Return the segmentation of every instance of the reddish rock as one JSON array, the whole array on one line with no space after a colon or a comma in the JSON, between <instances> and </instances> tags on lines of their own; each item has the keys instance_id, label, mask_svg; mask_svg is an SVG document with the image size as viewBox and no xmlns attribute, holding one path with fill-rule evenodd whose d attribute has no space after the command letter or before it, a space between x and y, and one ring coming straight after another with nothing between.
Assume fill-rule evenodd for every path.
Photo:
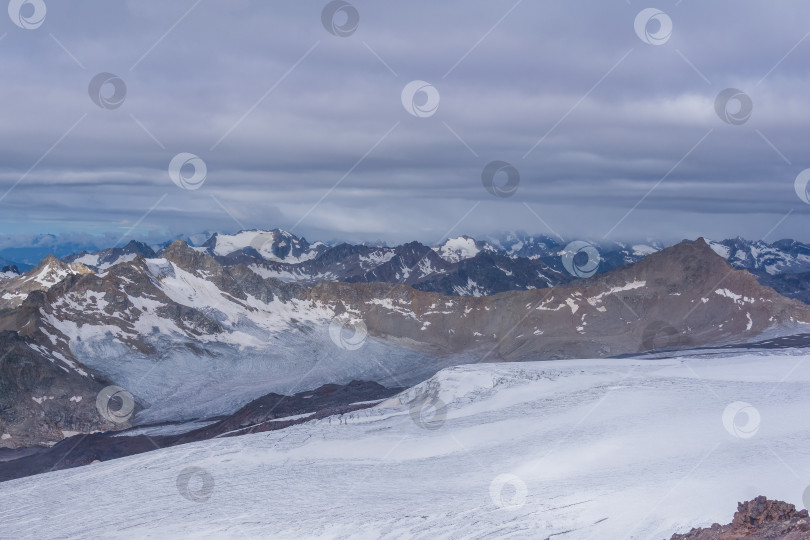
<instances>
[{"instance_id":1,"label":"reddish rock","mask_svg":"<svg viewBox=\"0 0 810 540\"><path fill-rule=\"evenodd\" d=\"M762 495L750 501L738 503L738 507L731 524L722 526L716 523L709 528L693 529L685 534L674 534L670 540L736 540L741 539L760 540L810 540L810 518L807 510L797 511L794 505L779 501L770 500Z\"/></svg>"}]
</instances>

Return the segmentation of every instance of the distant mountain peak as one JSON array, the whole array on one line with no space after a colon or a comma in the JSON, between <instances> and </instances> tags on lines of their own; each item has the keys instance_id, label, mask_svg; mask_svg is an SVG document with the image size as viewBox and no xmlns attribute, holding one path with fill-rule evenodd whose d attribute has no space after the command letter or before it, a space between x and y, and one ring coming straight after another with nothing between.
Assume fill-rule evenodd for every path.
<instances>
[{"instance_id":1,"label":"distant mountain peak","mask_svg":"<svg viewBox=\"0 0 810 540\"><path fill-rule=\"evenodd\" d=\"M310 244L303 238L281 229L263 230L255 229L240 231L231 235L216 233L202 245L212 256L229 257L244 263L251 258L267 261L285 262L294 264L313 259L323 252L327 247L322 243Z\"/></svg>"},{"instance_id":2,"label":"distant mountain peak","mask_svg":"<svg viewBox=\"0 0 810 540\"><path fill-rule=\"evenodd\" d=\"M494 252L496 250L484 242L483 242L466 235L448 239L440 245L433 249L446 261L452 263L457 263L462 260L474 258L479 253L485 250Z\"/></svg>"},{"instance_id":3,"label":"distant mountain peak","mask_svg":"<svg viewBox=\"0 0 810 540\"><path fill-rule=\"evenodd\" d=\"M53 255L48 253L36 267L24 274L27 280L35 280L44 283L46 281L52 285L59 281L52 281L50 275L54 273L59 274L85 274L92 273L92 270L82 263L76 262L64 262Z\"/></svg>"},{"instance_id":4,"label":"distant mountain peak","mask_svg":"<svg viewBox=\"0 0 810 540\"><path fill-rule=\"evenodd\" d=\"M69 263L78 263L82 264L96 272L103 272L115 265L124 262L128 262L139 256L150 258L156 255L150 246L140 241L132 240L124 246L108 248L93 252L88 252L84 251L80 253L66 257L62 260Z\"/></svg>"},{"instance_id":5,"label":"distant mountain peak","mask_svg":"<svg viewBox=\"0 0 810 540\"><path fill-rule=\"evenodd\" d=\"M810 306L779 296L747 272L736 271L703 240L681 242L630 265L622 265L589 278L550 283L546 290L530 290L544 278L563 280L540 261L513 259L501 253L481 255L451 265L430 248L414 242L394 250L355 246L325 267L315 267L319 279L304 284L268 279L259 272L273 268L291 272L292 264L261 262L242 252L252 265L239 264L182 241L173 242L156 258L135 257L104 272L74 277L84 267L49 257L30 272L0 283L0 322L13 326L47 367L53 362L83 378L69 385L78 391L95 373L116 375L116 383L149 404L143 416L160 422L170 414L188 418L210 417L269 392L268 381L287 388L291 379L313 388L326 382L332 367L349 381L360 376L382 383L393 376L406 384L427 378L442 366L477 361L607 357L669 347L726 345L760 338L763 334L792 331L810 321ZM364 324L349 328L361 341L359 350L342 336L345 315ZM325 274L349 263L353 265L342 283ZM489 285L506 283L508 292L493 294L479 285L487 280ZM147 360L156 367L153 377L145 381L141 370ZM229 381L228 392L211 391L214 382ZM46 432L42 441L60 441L61 433ZM25 334L20 333L20 313L25 314ZM275 380L280 365L288 378ZM454 295L416 288L425 285ZM30 398L13 406L20 408L30 405ZM80 429L93 430L100 426L89 423ZM529 290L514 290L515 282ZM538 281L518 281L528 276ZM318 363L328 368L312 370Z\"/></svg>"},{"instance_id":6,"label":"distant mountain peak","mask_svg":"<svg viewBox=\"0 0 810 540\"><path fill-rule=\"evenodd\" d=\"M563 239L546 235L515 232L477 238L464 234L449 238L432 247L416 241L389 247L349 243L310 243L283 228L243 230L233 234L214 232L203 242L191 242L187 236L178 237L193 250L205 252L226 267L244 265L262 277L310 285L321 280L404 283L420 290L463 296L486 296L510 290L527 290L563 284L575 278L565 266L562 255L575 238ZM707 246L735 268L749 270L762 283L772 287L784 295L810 303L810 245L787 239L774 242L749 241L739 237L718 241L700 237L693 241ZM125 246L65 256L63 262L79 262L97 273L105 272L115 265L132 260L139 255L149 259L158 256L149 245L131 239ZM665 243L648 240L642 243L602 241L590 243L600 252L599 273L637 262L663 249ZM15 274L0 271L0 280L9 281ZM0 267L11 266L8 260L0 260Z\"/></svg>"},{"instance_id":7,"label":"distant mountain peak","mask_svg":"<svg viewBox=\"0 0 810 540\"><path fill-rule=\"evenodd\" d=\"M39 264L32 269L22 274L14 275L7 279L1 279L3 293L0 297L0 308L7 307L16 307L22 304L27 297L29 293L36 291L46 291L69 276L77 274L81 275L94 273L91 269L80 263L66 263L52 255L47 255Z\"/></svg>"}]
</instances>

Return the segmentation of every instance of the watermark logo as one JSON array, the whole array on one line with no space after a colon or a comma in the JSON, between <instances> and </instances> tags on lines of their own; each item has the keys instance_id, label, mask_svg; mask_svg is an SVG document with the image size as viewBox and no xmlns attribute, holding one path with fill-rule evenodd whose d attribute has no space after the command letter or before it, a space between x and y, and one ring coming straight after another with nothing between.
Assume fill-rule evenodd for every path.
<instances>
[{"instance_id":1,"label":"watermark logo","mask_svg":"<svg viewBox=\"0 0 810 540\"><path fill-rule=\"evenodd\" d=\"M8 13L11 20L14 24L23 29L32 30L39 28L43 23L45 19L47 10L44 0L10 0L8 7Z\"/></svg>"},{"instance_id":2,"label":"watermark logo","mask_svg":"<svg viewBox=\"0 0 810 540\"><path fill-rule=\"evenodd\" d=\"M359 25L359 14L356 8L349 3L343 0L334 0L326 5L322 11L322 23L326 30L332 34L339 37L348 37L355 33Z\"/></svg>"},{"instance_id":3,"label":"watermark logo","mask_svg":"<svg viewBox=\"0 0 810 540\"><path fill-rule=\"evenodd\" d=\"M634 26L637 36L644 42L648 44L657 46L665 44L671 37L673 30L673 24L671 18L664 12L655 8L647 8L638 13L635 19Z\"/></svg>"},{"instance_id":4,"label":"watermark logo","mask_svg":"<svg viewBox=\"0 0 810 540\"><path fill-rule=\"evenodd\" d=\"M126 97L127 89L125 82L119 77L110 73L103 72L98 74L91 79L88 89L89 96L94 103L101 108L111 110L119 108L124 102Z\"/></svg>"},{"instance_id":5,"label":"watermark logo","mask_svg":"<svg viewBox=\"0 0 810 540\"><path fill-rule=\"evenodd\" d=\"M329 334L331 339L335 345L342 349L351 351L360 349L365 343L367 338L368 332L365 322L360 318L351 316L347 314L343 314L333 318L329 326Z\"/></svg>"},{"instance_id":6,"label":"watermark logo","mask_svg":"<svg viewBox=\"0 0 810 540\"><path fill-rule=\"evenodd\" d=\"M272 244L275 240L275 235L271 232L260 232L252 239L249 245L252 248L261 255L263 255L263 251L266 247L272 250Z\"/></svg>"},{"instance_id":7,"label":"watermark logo","mask_svg":"<svg viewBox=\"0 0 810 540\"><path fill-rule=\"evenodd\" d=\"M189 467L181 471L176 480L176 484L179 494L190 501L200 503L209 500L213 492L215 484L215 480L211 474L203 468L194 466L195 467Z\"/></svg>"},{"instance_id":8,"label":"watermark logo","mask_svg":"<svg viewBox=\"0 0 810 540\"><path fill-rule=\"evenodd\" d=\"M520 176L519 172L514 166L507 162L503 161L492 161L484 167L481 178L483 185L488 192L496 197L505 198L513 196L516 192L520 183ZM495 179L499 174L506 176L506 182L500 184L496 184Z\"/></svg>"},{"instance_id":9,"label":"watermark logo","mask_svg":"<svg viewBox=\"0 0 810 540\"><path fill-rule=\"evenodd\" d=\"M810 169L805 169L798 174L794 183L794 187L797 195L805 204L810 204L810 194L808 191L808 185L810 185Z\"/></svg>"},{"instance_id":10,"label":"watermark logo","mask_svg":"<svg viewBox=\"0 0 810 540\"><path fill-rule=\"evenodd\" d=\"M719 93L715 100L715 110L719 118L725 122L732 125L740 125L744 124L750 119L753 109L753 101L746 93L741 90L734 88L728 88Z\"/></svg>"},{"instance_id":11,"label":"watermark logo","mask_svg":"<svg viewBox=\"0 0 810 540\"><path fill-rule=\"evenodd\" d=\"M598 250L594 246L587 242L583 241L573 241L566 246L563 251L561 256L563 265L567 272L573 276L579 278L585 278L590 277L596 273L601 261L601 257Z\"/></svg>"},{"instance_id":12,"label":"watermark logo","mask_svg":"<svg viewBox=\"0 0 810 540\"><path fill-rule=\"evenodd\" d=\"M759 411L752 405L745 402L740 401L729 404L725 409L722 416L722 422L725 428L732 436L743 439L748 439L754 437L759 430L761 417Z\"/></svg>"},{"instance_id":13,"label":"watermark logo","mask_svg":"<svg viewBox=\"0 0 810 540\"><path fill-rule=\"evenodd\" d=\"M135 400L131 393L118 386L108 386L101 390L97 396L96 403L97 409L103 418L114 423L124 423L128 421L134 412L135 406Z\"/></svg>"},{"instance_id":14,"label":"watermark logo","mask_svg":"<svg viewBox=\"0 0 810 540\"><path fill-rule=\"evenodd\" d=\"M524 506L526 502L528 491L526 484L518 477L512 474L501 474L491 482L489 491L491 500L498 508L508 510L517 510Z\"/></svg>"},{"instance_id":15,"label":"watermark logo","mask_svg":"<svg viewBox=\"0 0 810 540\"><path fill-rule=\"evenodd\" d=\"M436 391L419 394L412 402L410 406L410 415L414 423L421 428L431 431L439 429L444 425L447 414L447 409L446 405L438 396Z\"/></svg>"},{"instance_id":16,"label":"watermark logo","mask_svg":"<svg viewBox=\"0 0 810 540\"><path fill-rule=\"evenodd\" d=\"M172 181L179 187L186 190L195 190L200 188L206 180L207 174L207 168L205 163L202 159L195 155L190 153L178 153L171 161L168 170L169 175ZM189 175L188 168L193 171Z\"/></svg>"},{"instance_id":17,"label":"watermark logo","mask_svg":"<svg viewBox=\"0 0 810 540\"><path fill-rule=\"evenodd\" d=\"M415 80L407 84L402 91L401 96L402 105L408 113L416 117L423 118L427 118L433 116L437 111L439 106L440 98L439 92L434 86L427 82L419 80Z\"/></svg>"}]
</instances>

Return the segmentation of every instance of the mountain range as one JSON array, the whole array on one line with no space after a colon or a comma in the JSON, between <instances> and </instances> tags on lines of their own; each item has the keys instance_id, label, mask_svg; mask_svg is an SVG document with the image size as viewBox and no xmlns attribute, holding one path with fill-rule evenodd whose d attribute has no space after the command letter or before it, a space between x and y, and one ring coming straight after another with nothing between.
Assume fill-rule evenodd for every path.
<instances>
[{"instance_id":1,"label":"mountain range","mask_svg":"<svg viewBox=\"0 0 810 540\"><path fill-rule=\"evenodd\" d=\"M135 243L120 251L77 255L70 263L50 256L29 271L0 283L0 337L9 345L3 380L8 389L0 397L0 446L11 448L53 443L71 435L151 423L189 421L231 414L247 403L269 393L289 395L326 385L368 380L387 387L405 387L422 381L444 367L471 363L629 355L651 350L724 345L793 334L810 324L810 307L760 284L750 272L735 269L704 240L686 241L653 253L636 262L582 279L568 278L552 287L508 291L487 296L451 295L384 281L331 281L285 280L261 274L271 258L295 258L301 266L349 248L312 246L273 232L272 240L222 255L220 236L198 248L177 240L156 254ZM485 250L459 262L446 261L437 249L362 248L362 253L382 253L377 268L394 261L403 276L404 253L452 265L465 261L517 260ZM119 418L98 415L98 395L111 384L131 395L131 413ZM444 250L445 257L460 258L459 249Z\"/></svg>"},{"instance_id":2,"label":"mountain range","mask_svg":"<svg viewBox=\"0 0 810 540\"><path fill-rule=\"evenodd\" d=\"M480 239L464 236L449 239L432 247L416 242L395 246L316 242L311 244L305 239L279 229L242 231L233 235L214 233L198 245L185 241L191 246L212 256L223 266L244 265L263 277L310 285L322 281L403 283L419 290L457 296L487 296L505 291L541 289L566 283L576 278L609 271L620 266L634 263L666 247L665 243L651 242L644 244L565 242L561 239L522 233L508 233ZM785 296L810 303L810 246L790 239L770 243L737 239L708 242L712 249L736 268L748 270L763 284L773 288ZM147 258L156 256L170 244L151 246L135 240L125 245L96 251L82 251L61 257L64 262L79 262L95 272L103 272L115 264L131 260L139 254ZM0 267L0 282L34 266L5 260ZM588 264L588 249L596 255L593 269L584 273L578 265Z\"/></svg>"}]
</instances>

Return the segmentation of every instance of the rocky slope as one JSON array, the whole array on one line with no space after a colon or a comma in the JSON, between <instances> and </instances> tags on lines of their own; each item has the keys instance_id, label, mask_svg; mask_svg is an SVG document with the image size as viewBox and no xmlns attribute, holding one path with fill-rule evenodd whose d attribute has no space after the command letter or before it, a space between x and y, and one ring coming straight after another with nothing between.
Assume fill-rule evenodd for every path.
<instances>
[{"instance_id":1,"label":"rocky slope","mask_svg":"<svg viewBox=\"0 0 810 540\"><path fill-rule=\"evenodd\" d=\"M787 540L807 540L810 536L810 519L806 510L797 511L794 505L779 501L769 500L762 495L750 501L738 503L738 509L734 516L732 523L722 526L716 523L709 528L693 529L685 534L674 534L670 540L739 540L743 539L760 540L770 539Z\"/></svg>"},{"instance_id":2,"label":"rocky slope","mask_svg":"<svg viewBox=\"0 0 810 540\"><path fill-rule=\"evenodd\" d=\"M88 274L93 272L81 263L66 263L52 256L46 256L36 267L29 271L2 281L2 287L0 287L0 311L19 306L31 292L46 290L71 275L78 274Z\"/></svg>"},{"instance_id":3,"label":"rocky slope","mask_svg":"<svg viewBox=\"0 0 810 540\"><path fill-rule=\"evenodd\" d=\"M432 248L416 243L393 247L340 244L332 247L318 242L310 245L306 240L277 229L272 231L243 231L234 235L214 235L202 246L223 265L242 264L250 265L263 276L309 284L324 280L351 282L373 282L404 283L420 290L460 296L486 296L506 291L538 289L562 284L572 280L561 258L569 242L548 236L511 233L482 240L466 236L451 238ZM810 245L792 240L781 240L771 243L736 238L709 242L712 249L735 268L747 270L756 276L762 284L775 288L781 294L810 304ZM633 264L666 247L660 242L629 244L617 242L593 242L600 259L595 271L603 273L624 265Z\"/></svg>"},{"instance_id":4,"label":"rocky slope","mask_svg":"<svg viewBox=\"0 0 810 540\"><path fill-rule=\"evenodd\" d=\"M18 267L18 264L2 257L0 257L0 267Z\"/></svg>"},{"instance_id":5,"label":"rocky slope","mask_svg":"<svg viewBox=\"0 0 810 540\"><path fill-rule=\"evenodd\" d=\"M651 255L637 264L547 289L509 292L483 297L461 297L421 291L404 284L323 282L310 286L263 277L250 266L239 264L224 266L214 256L181 242L174 242L153 259L138 255L99 273L50 259L31 271L0 285L0 299L10 295L0 315L0 327L15 330L38 355L90 380L107 379L131 393L138 410L133 420L138 423L203 418L229 413L269 392L290 394L329 383L346 384L355 379L402 387L422 381L443 367L465 363L615 356L654 349L726 344L793 332L810 321L810 308L759 284L748 272L735 270L702 240L681 243ZM34 289L22 304L22 283ZM0 441L0 446L13 446L14 441ZM428 252L447 265L434 250Z\"/></svg>"},{"instance_id":6,"label":"rocky slope","mask_svg":"<svg viewBox=\"0 0 810 540\"><path fill-rule=\"evenodd\" d=\"M322 281L405 283L419 290L459 296L485 296L511 290L532 290L563 284L573 279L570 269L565 268L563 256L569 244L561 239L520 233L511 233L482 240L466 236L447 239L439 245L430 247L414 242L394 247L364 245L311 243L286 231L275 229L271 231L251 230L230 235L214 233L199 247L225 266L245 264L263 276L310 285ZM810 246L793 240L781 240L771 243L736 238L709 242L711 248L736 268L748 270L763 284L774 288L783 295L810 303ZM665 247L659 242L628 244L617 242L592 242L600 257L594 271L603 273L624 265L632 264ZM64 262L79 262L98 272L140 254L147 258L156 256L150 247L134 241L124 247L81 253L64 258Z\"/></svg>"},{"instance_id":7,"label":"rocky slope","mask_svg":"<svg viewBox=\"0 0 810 540\"><path fill-rule=\"evenodd\" d=\"M808 306L781 297L773 290L762 286L747 272L734 270L701 239L694 242L685 242L652 255L634 265L546 290L512 292L481 298L452 298L420 292L407 287L378 284L357 285L324 282L313 287L312 297L321 302L333 302L362 317L371 334L408 340L423 345L429 345L443 352L475 349L491 359L516 360L527 358L603 357L654 349L661 337L667 346L701 345L750 339L771 328L810 321Z\"/></svg>"},{"instance_id":8,"label":"rocky slope","mask_svg":"<svg viewBox=\"0 0 810 540\"><path fill-rule=\"evenodd\" d=\"M217 258L224 265L239 263L248 264L252 270L264 276L311 285L324 280L348 282L380 282L406 284L420 290L443 293L449 295L482 296L510 290L522 290L544 288L569 281L571 276L559 270L552 269L542 261L523 258L512 258L484 249L477 251L445 246L435 249L415 242L392 248L342 244L328 249L316 257L299 263L251 258L243 252ZM462 255L474 253L471 258Z\"/></svg>"},{"instance_id":9,"label":"rocky slope","mask_svg":"<svg viewBox=\"0 0 810 540\"><path fill-rule=\"evenodd\" d=\"M228 437L276 430L334 415L346 414L373 406L403 390L398 388L390 389L372 382L353 381L345 385L325 385L316 389L289 396L274 394L265 395L247 404L231 415L209 422L206 426L195 429L185 428L181 426L152 426L120 432L95 433L88 436L74 435L49 448L39 447L24 454L18 453L5 459L0 455L0 482L52 471L66 469L133 455L187 443L202 441L224 436Z\"/></svg>"},{"instance_id":10,"label":"rocky slope","mask_svg":"<svg viewBox=\"0 0 810 540\"><path fill-rule=\"evenodd\" d=\"M0 447L16 448L58 441L76 434L100 430L121 429L129 426L128 422L117 423L101 417L96 405L99 393L112 383L102 377L85 369L67 352L61 354L55 350L47 351L30 343L14 332L0 332L0 392Z\"/></svg>"},{"instance_id":11,"label":"rocky slope","mask_svg":"<svg viewBox=\"0 0 810 540\"><path fill-rule=\"evenodd\" d=\"M557 271L566 272L560 256L571 241L543 235L533 235L521 232L515 232L488 238L485 242L497 252L511 258L526 258L532 260L540 260ZM596 247L600 256L600 262L597 271L602 272L609 271L623 265L632 264L639 261L645 257L666 247L664 243L654 242L631 244L619 242L597 241L587 242Z\"/></svg>"}]
</instances>

